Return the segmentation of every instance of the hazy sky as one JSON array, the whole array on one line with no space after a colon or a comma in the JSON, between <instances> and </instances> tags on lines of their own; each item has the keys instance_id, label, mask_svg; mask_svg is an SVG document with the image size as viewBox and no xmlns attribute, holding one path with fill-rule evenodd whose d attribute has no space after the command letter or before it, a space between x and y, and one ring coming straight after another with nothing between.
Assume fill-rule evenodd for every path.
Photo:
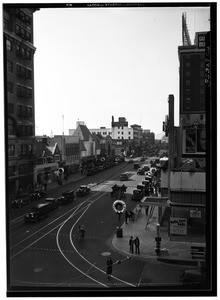
<instances>
[{"instance_id":1,"label":"hazy sky","mask_svg":"<svg viewBox=\"0 0 220 300\"><path fill-rule=\"evenodd\" d=\"M175 125L179 126L179 71L178 46L182 46L182 13L187 12L187 22L192 44L194 40L196 31L209 31L209 8L176 8L163 8L137 7L135 8L95 8L41 9L34 13L34 44L37 49L35 55L35 109L36 135L47 134L62 134L64 127L64 133L68 134L69 128L76 128L77 120L84 121L89 128L111 127L111 119L113 115L116 121L120 117L125 117L130 125L139 124L144 129L149 129L157 134L162 132L162 124L168 111L168 94L174 94L175 100Z\"/></svg>"}]
</instances>

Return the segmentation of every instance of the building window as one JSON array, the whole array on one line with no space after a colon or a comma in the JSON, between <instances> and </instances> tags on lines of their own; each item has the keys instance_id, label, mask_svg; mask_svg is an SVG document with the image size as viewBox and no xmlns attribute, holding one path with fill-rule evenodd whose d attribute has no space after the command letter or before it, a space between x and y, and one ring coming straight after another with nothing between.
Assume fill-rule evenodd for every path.
<instances>
[{"instance_id":1,"label":"building window","mask_svg":"<svg viewBox=\"0 0 220 300\"><path fill-rule=\"evenodd\" d=\"M120 134L120 132L117 133Z\"/></svg>"},{"instance_id":2,"label":"building window","mask_svg":"<svg viewBox=\"0 0 220 300\"><path fill-rule=\"evenodd\" d=\"M123 131L123 126L121 128Z\"/></svg>"},{"instance_id":3,"label":"building window","mask_svg":"<svg viewBox=\"0 0 220 300\"><path fill-rule=\"evenodd\" d=\"M32 117L32 107L27 107L27 115L28 117Z\"/></svg>"},{"instance_id":4,"label":"building window","mask_svg":"<svg viewBox=\"0 0 220 300\"><path fill-rule=\"evenodd\" d=\"M190 94L190 89L186 89L186 94Z\"/></svg>"},{"instance_id":5,"label":"building window","mask_svg":"<svg viewBox=\"0 0 220 300\"><path fill-rule=\"evenodd\" d=\"M15 135L15 125L13 124L8 124L8 135Z\"/></svg>"},{"instance_id":6,"label":"building window","mask_svg":"<svg viewBox=\"0 0 220 300\"><path fill-rule=\"evenodd\" d=\"M15 145L9 145L8 148L8 155L10 156L14 156L15 154Z\"/></svg>"},{"instance_id":7,"label":"building window","mask_svg":"<svg viewBox=\"0 0 220 300\"><path fill-rule=\"evenodd\" d=\"M203 88L200 89L200 94L205 94L205 89Z\"/></svg>"},{"instance_id":8,"label":"building window","mask_svg":"<svg viewBox=\"0 0 220 300\"><path fill-rule=\"evenodd\" d=\"M123 132L120 133L123 134Z\"/></svg>"},{"instance_id":9,"label":"building window","mask_svg":"<svg viewBox=\"0 0 220 300\"><path fill-rule=\"evenodd\" d=\"M186 68L190 68L190 62L186 62Z\"/></svg>"},{"instance_id":10,"label":"building window","mask_svg":"<svg viewBox=\"0 0 220 300\"><path fill-rule=\"evenodd\" d=\"M117 138L120 139L120 137Z\"/></svg>"},{"instance_id":11,"label":"building window","mask_svg":"<svg viewBox=\"0 0 220 300\"><path fill-rule=\"evenodd\" d=\"M5 19L4 20L4 30L7 29L5 30L9 30L9 20Z\"/></svg>"},{"instance_id":12,"label":"building window","mask_svg":"<svg viewBox=\"0 0 220 300\"><path fill-rule=\"evenodd\" d=\"M128 134L130 135L131 133L129 130Z\"/></svg>"},{"instance_id":13,"label":"building window","mask_svg":"<svg viewBox=\"0 0 220 300\"><path fill-rule=\"evenodd\" d=\"M190 97L187 97L186 99L186 103L190 103Z\"/></svg>"},{"instance_id":14,"label":"building window","mask_svg":"<svg viewBox=\"0 0 220 300\"><path fill-rule=\"evenodd\" d=\"M7 72L12 73L13 71L13 62L12 62L8 60L7 61Z\"/></svg>"},{"instance_id":15,"label":"building window","mask_svg":"<svg viewBox=\"0 0 220 300\"><path fill-rule=\"evenodd\" d=\"M120 127L117 128L120 129Z\"/></svg>"},{"instance_id":16,"label":"building window","mask_svg":"<svg viewBox=\"0 0 220 300\"><path fill-rule=\"evenodd\" d=\"M132 137L128 137L129 141L131 138Z\"/></svg>"},{"instance_id":17,"label":"building window","mask_svg":"<svg viewBox=\"0 0 220 300\"><path fill-rule=\"evenodd\" d=\"M8 103L8 114L14 114L14 104L10 103Z\"/></svg>"},{"instance_id":18,"label":"building window","mask_svg":"<svg viewBox=\"0 0 220 300\"><path fill-rule=\"evenodd\" d=\"M122 137L122 141L124 138L125 137Z\"/></svg>"},{"instance_id":19,"label":"building window","mask_svg":"<svg viewBox=\"0 0 220 300\"><path fill-rule=\"evenodd\" d=\"M7 82L7 90L9 93L13 93L13 83L11 82Z\"/></svg>"},{"instance_id":20,"label":"building window","mask_svg":"<svg viewBox=\"0 0 220 300\"><path fill-rule=\"evenodd\" d=\"M12 42L10 40L6 40L6 48L8 51L12 51Z\"/></svg>"},{"instance_id":21,"label":"building window","mask_svg":"<svg viewBox=\"0 0 220 300\"><path fill-rule=\"evenodd\" d=\"M190 71L187 71L186 73L186 77L190 77Z\"/></svg>"},{"instance_id":22,"label":"building window","mask_svg":"<svg viewBox=\"0 0 220 300\"><path fill-rule=\"evenodd\" d=\"M186 85L189 86L190 86L190 80L186 80Z\"/></svg>"},{"instance_id":23,"label":"building window","mask_svg":"<svg viewBox=\"0 0 220 300\"><path fill-rule=\"evenodd\" d=\"M16 170L15 166L9 166L8 170L9 172L9 176L14 176L16 171Z\"/></svg>"}]
</instances>

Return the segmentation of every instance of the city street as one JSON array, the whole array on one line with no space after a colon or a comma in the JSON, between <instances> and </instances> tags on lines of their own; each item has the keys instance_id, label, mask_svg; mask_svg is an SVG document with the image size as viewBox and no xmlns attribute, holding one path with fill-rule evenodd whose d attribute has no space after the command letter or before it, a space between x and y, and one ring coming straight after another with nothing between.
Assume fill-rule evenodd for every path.
<instances>
[{"instance_id":1,"label":"city street","mask_svg":"<svg viewBox=\"0 0 220 300\"><path fill-rule=\"evenodd\" d=\"M124 215L119 222L117 214L111 209L114 201L110 194L111 188L115 183L120 184L119 177L121 172L128 172L130 180L123 182L128 187L125 202L129 210L134 210L135 202L131 200L131 193L139 181L140 176L136 174L132 164L124 163L111 169L90 177L57 188L48 192L49 196L59 196L63 190L74 186L74 191L81 184L94 183L90 194L86 197L76 197L73 203L61 206L56 210L52 211L47 218L35 224L25 224L22 216L11 220L10 241L10 276L11 286L36 287L73 287L77 288L88 287L96 288L117 287L135 287L148 286L152 288L156 286L179 286L179 276L183 267L164 264L156 261L134 258L130 258L116 251L111 244L111 239L118 226L124 223ZM112 278L108 279L106 275L106 262L109 252L114 262ZM79 225L85 225L85 239L81 241L77 238L77 230ZM24 213L23 208L15 213ZM97 181L103 181L97 185ZM25 207L26 211L31 208Z\"/></svg>"}]
</instances>

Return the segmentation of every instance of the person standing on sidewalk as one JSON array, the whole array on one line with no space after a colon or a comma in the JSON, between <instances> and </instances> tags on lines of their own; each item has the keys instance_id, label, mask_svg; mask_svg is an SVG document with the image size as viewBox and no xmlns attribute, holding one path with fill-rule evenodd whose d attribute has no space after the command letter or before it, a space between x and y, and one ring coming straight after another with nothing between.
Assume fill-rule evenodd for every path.
<instances>
[{"instance_id":1,"label":"person standing on sidewalk","mask_svg":"<svg viewBox=\"0 0 220 300\"><path fill-rule=\"evenodd\" d=\"M134 241L132 235L129 241L130 252L133 253L134 251Z\"/></svg>"},{"instance_id":2,"label":"person standing on sidewalk","mask_svg":"<svg viewBox=\"0 0 220 300\"><path fill-rule=\"evenodd\" d=\"M135 252L136 254L140 254L140 241L138 237L136 237L135 241L134 239L135 248Z\"/></svg>"},{"instance_id":3,"label":"person standing on sidewalk","mask_svg":"<svg viewBox=\"0 0 220 300\"><path fill-rule=\"evenodd\" d=\"M127 210L126 209L125 216L125 223L128 224L128 222L127 222L129 218L129 214Z\"/></svg>"}]
</instances>

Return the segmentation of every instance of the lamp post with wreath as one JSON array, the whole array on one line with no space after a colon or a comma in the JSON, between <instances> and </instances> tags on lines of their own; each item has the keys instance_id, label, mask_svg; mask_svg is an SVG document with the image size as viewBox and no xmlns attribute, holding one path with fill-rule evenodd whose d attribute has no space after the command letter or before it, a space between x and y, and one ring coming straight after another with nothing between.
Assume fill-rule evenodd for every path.
<instances>
[{"instance_id":1,"label":"lamp post with wreath","mask_svg":"<svg viewBox=\"0 0 220 300\"><path fill-rule=\"evenodd\" d=\"M119 226L117 228L117 237L123 237L122 228L120 226L120 222L122 213L125 211L126 207L126 205L124 201L120 200L116 200L115 202L114 200L113 206L112 204L113 209L118 215Z\"/></svg>"}]
</instances>

